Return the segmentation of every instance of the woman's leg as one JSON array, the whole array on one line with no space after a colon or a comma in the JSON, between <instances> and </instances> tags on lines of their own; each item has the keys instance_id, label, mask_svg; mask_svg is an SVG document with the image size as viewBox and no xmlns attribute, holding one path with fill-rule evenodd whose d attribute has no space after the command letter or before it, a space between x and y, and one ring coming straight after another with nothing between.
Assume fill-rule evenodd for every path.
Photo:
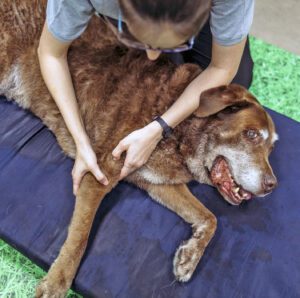
<instances>
[{"instance_id":1,"label":"woman's leg","mask_svg":"<svg viewBox=\"0 0 300 298\"><path fill-rule=\"evenodd\" d=\"M183 58L184 62L194 63L199 64L201 68L205 69L209 64L211 60L212 46L212 36L210 28L209 21L208 21L195 39L195 43L193 49L189 51L183 53ZM238 71L235 77L232 82L242 85L248 89L251 85L253 72L253 61L251 57L249 45L249 40L247 37L247 40L244 51Z\"/></svg>"}]
</instances>

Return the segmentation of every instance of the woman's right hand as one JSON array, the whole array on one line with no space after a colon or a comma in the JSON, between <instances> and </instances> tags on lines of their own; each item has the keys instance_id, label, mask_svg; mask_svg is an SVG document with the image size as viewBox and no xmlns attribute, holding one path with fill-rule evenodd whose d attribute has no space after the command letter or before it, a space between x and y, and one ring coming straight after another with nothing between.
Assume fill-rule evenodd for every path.
<instances>
[{"instance_id":1,"label":"woman's right hand","mask_svg":"<svg viewBox=\"0 0 300 298\"><path fill-rule=\"evenodd\" d=\"M92 148L90 144L87 144L83 145L77 146L77 151L76 155L75 162L72 172L73 184L73 191L74 195L76 195L82 179L84 175L88 172L91 172L99 182L105 185L109 183L107 178L106 177L100 169L99 165L97 164L97 160L96 155Z\"/></svg>"}]
</instances>

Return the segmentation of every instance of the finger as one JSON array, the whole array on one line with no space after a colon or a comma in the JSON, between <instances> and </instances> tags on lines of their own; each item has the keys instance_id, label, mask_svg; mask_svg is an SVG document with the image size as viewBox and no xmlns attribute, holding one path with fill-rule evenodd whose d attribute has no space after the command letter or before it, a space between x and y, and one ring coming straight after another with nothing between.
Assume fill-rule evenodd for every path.
<instances>
[{"instance_id":1,"label":"finger","mask_svg":"<svg viewBox=\"0 0 300 298\"><path fill-rule=\"evenodd\" d=\"M78 172L74 171L73 178L73 194L76 195L78 190L83 176L84 176L85 172L83 171Z\"/></svg>"},{"instance_id":2,"label":"finger","mask_svg":"<svg viewBox=\"0 0 300 298\"><path fill-rule=\"evenodd\" d=\"M96 167L92 172L96 179L101 183L105 185L108 185L109 182L107 178L101 171L99 167Z\"/></svg>"},{"instance_id":3,"label":"finger","mask_svg":"<svg viewBox=\"0 0 300 298\"><path fill-rule=\"evenodd\" d=\"M138 163L132 164L127 165L125 163L122 169L120 174L120 178L119 178L120 180L123 179L134 171L143 166L144 163L140 162L136 162Z\"/></svg>"},{"instance_id":4,"label":"finger","mask_svg":"<svg viewBox=\"0 0 300 298\"><path fill-rule=\"evenodd\" d=\"M116 160L120 159L121 154L128 149L129 145L130 144L125 144L122 140L113 151L112 154L114 159Z\"/></svg>"},{"instance_id":5,"label":"finger","mask_svg":"<svg viewBox=\"0 0 300 298\"><path fill-rule=\"evenodd\" d=\"M128 166L128 164L124 164L123 169L122 167L119 179L121 180L123 179L135 170L137 167L134 166L129 164Z\"/></svg>"},{"instance_id":6,"label":"finger","mask_svg":"<svg viewBox=\"0 0 300 298\"><path fill-rule=\"evenodd\" d=\"M75 197L77 194L77 193L79 186L77 183L73 183L73 193Z\"/></svg>"}]
</instances>

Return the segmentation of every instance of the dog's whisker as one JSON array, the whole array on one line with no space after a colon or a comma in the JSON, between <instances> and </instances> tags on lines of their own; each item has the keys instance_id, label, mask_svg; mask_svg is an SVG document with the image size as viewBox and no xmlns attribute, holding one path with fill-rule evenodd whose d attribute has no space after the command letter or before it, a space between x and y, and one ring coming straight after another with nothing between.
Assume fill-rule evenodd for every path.
<instances>
[{"instance_id":1,"label":"dog's whisker","mask_svg":"<svg viewBox=\"0 0 300 298\"><path fill-rule=\"evenodd\" d=\"M171 287L176 283L176 279L174 279L171 283L164 286L159 289L165 289L166 288Z\"/></svg>"}]
</instances>

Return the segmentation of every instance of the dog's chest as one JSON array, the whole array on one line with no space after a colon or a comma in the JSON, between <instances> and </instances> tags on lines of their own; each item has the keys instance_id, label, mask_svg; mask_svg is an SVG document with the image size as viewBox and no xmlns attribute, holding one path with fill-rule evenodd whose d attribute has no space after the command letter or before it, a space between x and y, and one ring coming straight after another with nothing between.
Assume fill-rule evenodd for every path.
<instances>
[{"instance_id":1,"label":"dog's chest","mask_svg":"<svg viewBox=\"0 0 300 298\"><path fill-rule=\"evenodd\" d=\"M154 184L177 184L186 183L192 180L192 178L191 173L190 173L183 167L179 168L157 167L150 167L146 165L136 171L134 175L133 180L143 180L149 183Z\"/></svg>"},{"instance_id":2,"label":"dog's chest","mask_svg":"<svg viewBox=\"0 0 300 298\"><path fill-rule=\"evenodd\" d=\"M151 183L154 184L161 184L169 182L167 178L161 175L153 170L146 167L142 167L138 172L139 177L146 181Z\"/></svg>"}]
</instances>

